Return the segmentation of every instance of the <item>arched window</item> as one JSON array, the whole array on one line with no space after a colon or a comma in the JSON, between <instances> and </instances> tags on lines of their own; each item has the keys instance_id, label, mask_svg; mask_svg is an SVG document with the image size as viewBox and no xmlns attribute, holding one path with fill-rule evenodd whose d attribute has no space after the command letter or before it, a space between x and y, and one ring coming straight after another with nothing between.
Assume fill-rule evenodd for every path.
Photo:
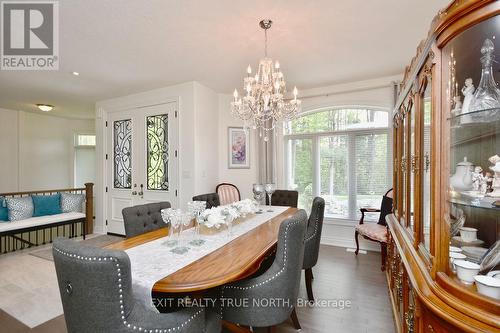
<instances>
[{"instance_id":1,"label":"arched window","mask_svg":"<svg viewBox=\"0 0 500 333\"><path fill-rule=\"evenodd\" d=\"M314 111L295 119L288 124L284 134L286 186L299 191L299 208L309 209L315 196L322 196L326 202L325 216L332 218L354 220L359 219L359 207L370 207L379 208L382 195L386 192L391 182L391 147L389 133L389 115L388 110L360 107L328 108Z\"/></svg>"}]
</instances>

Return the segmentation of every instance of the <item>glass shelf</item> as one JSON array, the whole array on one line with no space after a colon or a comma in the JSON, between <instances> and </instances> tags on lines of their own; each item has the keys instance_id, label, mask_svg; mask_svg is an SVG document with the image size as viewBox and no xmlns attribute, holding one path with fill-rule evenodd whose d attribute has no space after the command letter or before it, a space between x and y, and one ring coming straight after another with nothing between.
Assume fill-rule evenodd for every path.
<instances>
[{"instance_id":1,"label":"glass shelf","mask_svg":"<svg viewBox=\"0 0 500 333\"><path fill-rule=\"evenodd\" d=\"M494 108L492 109L487 109L469 112L456 115L449 117L448 120L461 119L468 116L472 116L474 118L482 116L488 113L498 113L497 119L494 120L499 122L500 118L500 108ZM482 121L484 122L477 121L476 122L472 122L469 124L486 123L490 123L487 121Z\"/></svg>"},{"instance_id":2,"label":"glass shelf","mask_svg":"<svg viewBox=\"0 0 500 333\"><path fill-rule=\"evenodd\" d=\"M467 196L465 193L459 196L461 197L452 198L448 201L451 203L466 206L500 211L500 207L493 206L494 201L500 200L500 198L486 197L477 197Z\"/></svg>"}]
</instances>

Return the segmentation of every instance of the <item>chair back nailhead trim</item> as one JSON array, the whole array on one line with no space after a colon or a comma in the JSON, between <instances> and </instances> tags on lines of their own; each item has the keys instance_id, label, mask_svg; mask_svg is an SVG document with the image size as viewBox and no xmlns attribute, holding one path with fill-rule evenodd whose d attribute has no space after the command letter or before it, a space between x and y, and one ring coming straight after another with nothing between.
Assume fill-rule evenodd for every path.
<instances>
[{"instance_id":1,"label":"chair back nailhead trim","mask_svg":"<svg viewBox=\"0 0 500 333\"><path fill-rule=\"evenodd\" d=\"M133 325L127 321L124 311L123 294L121 275L121 270L119 262L117 258L111 257L90 257L82 256L71 253L66 252L59 249L55 247L53 247L55 251L65 256L76 259L80 260L89 261L95 261L99 262L103 261L108 262L116 262L117 278L117 284L120 306L120 316L123 321L123 325L127 328L131 330L136 330L141 332L152 333L167 333L174 332L181 329L189 323L204 311L204 309L201 309L195 313L188 319L184 322L179 325L179 326L166 329L152 328L146 328L139 326Z\"/></svg>"}]
</instances>

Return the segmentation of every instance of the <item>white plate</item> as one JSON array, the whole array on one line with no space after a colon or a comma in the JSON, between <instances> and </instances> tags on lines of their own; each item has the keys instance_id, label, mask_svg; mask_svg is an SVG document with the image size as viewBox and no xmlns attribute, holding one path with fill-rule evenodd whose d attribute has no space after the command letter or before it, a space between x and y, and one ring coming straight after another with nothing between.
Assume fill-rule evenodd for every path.
<instances>
[{"instance_id":1,"label":"white plate","mask_svg":"<svg viewBox=\"0 0 500 333\"><path fill-rule=\"evenodd\" d=\"M479 247L475 247L465 246L463 248L462 246L463 253L468 256L471 257L478 259L480 259L488 250L489 249Z\"/></svg>"},{"instance_id":2,"label":"white plate","mask_svg":"<svg viewBox=\"0 0 500 333\"><path fill-rule=\"evenodd\" d=\"M462 252L462 249L458 247L452 246L450 246L449 249L450 252L455 252L459 253Z\"/></svg>"},{"instance_id":3,"label":"white plate","mask_svg":"<svg viewBox=\"0 0 500 333\"><path fill-rule=\"evenodd\" d=\"M487 273L487 276L493 277L499 279L500 279L500 270L493 270L495 271L491 271Z\"/></svg>"}]
</instances>

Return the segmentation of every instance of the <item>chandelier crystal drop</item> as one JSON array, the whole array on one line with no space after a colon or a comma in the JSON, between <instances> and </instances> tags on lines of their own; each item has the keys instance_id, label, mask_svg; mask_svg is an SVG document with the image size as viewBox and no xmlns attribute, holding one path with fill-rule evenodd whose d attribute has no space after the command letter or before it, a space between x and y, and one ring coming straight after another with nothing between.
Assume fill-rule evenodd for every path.
<instances>
[{"instance_id":1,"label":"chandelier crystal drop","mask_svg":"<svg viewBox=\"0 0 500 333\"><path fill-rule=\"evenodd\" d=\"M256 74L252 76L252 69L250 64L247 69L247 75L243 81L243 87L244 93L241 97L236 88L233 94L234 99L231 103L231 111L234 116L244 121L245 129L251 128L259 130L260 136L264 136L264 140L268 141L268 132L273 130L278 122L286 122L292 120L300 111L301 105L301 101L297 99L298 91L296 87L293 90L293 98L287 101L284 96L286 92L286 83L278 61L273 61L267 54L267 30L271 28L272 20L261 20L260 27L264 29L265 37L265 57L260 60Z\"/></svg>"}]
</instances>

